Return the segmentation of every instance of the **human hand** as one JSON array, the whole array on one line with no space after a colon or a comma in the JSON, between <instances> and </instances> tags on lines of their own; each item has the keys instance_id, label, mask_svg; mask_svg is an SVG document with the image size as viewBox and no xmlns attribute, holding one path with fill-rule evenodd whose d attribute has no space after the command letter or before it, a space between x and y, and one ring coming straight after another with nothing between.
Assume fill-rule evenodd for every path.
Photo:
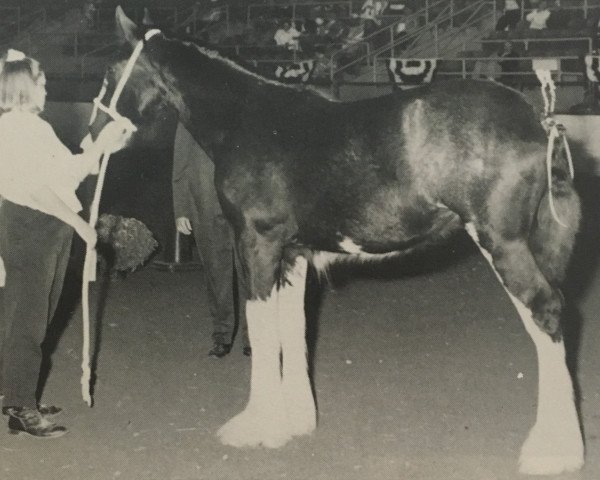
<instances>
[{"instance_id":1,"label":"human hand","mask_svg":"<svg viewBox=\"0 0 600 480\"><path fill-rule=\"evenodd\" d=\"M192 227L189 218L185 217L178 217L176 220L176 227L177 231L185 235L190 235L192 232Z\"/></svg>"},{"instance_id":2,"label":"human hand","mask_svg":"<svg viewBox=\"0 0 600 480\"><path fill-rule=\"evenodd\" d=\"M128 119L123 118L116 121L109 122L102 130L98 136L95 143L100 147L103 152L110 153L114 153L125 147L132 135L137 129Z\"/></svg>"},{"instance_id":3,"label":"human hand","mask_svg":"<svg viewBox=\"0 0 600 480\"><path fill-rule=\"evenodd\" d=\"M0 287L4 287L6 282L6 272L4 264L2 257L0 257Z\"/></svg>"}]
</instances>

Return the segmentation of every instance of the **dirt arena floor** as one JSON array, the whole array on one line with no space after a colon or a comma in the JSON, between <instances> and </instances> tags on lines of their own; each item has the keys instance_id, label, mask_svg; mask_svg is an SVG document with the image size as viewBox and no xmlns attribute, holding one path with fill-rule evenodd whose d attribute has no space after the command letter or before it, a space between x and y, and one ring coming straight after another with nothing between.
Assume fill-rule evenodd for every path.
<instances>
[{"instance_id":1,"label":"dirt arena floor","mask_svg":"<svg viewBox=\"0 0 600 480\"><path fill-rule=\"evenodd\" d=\"M89 409L80 397L81 310L75 301L77 283L72 277L62 309L69 321L54 327L57 342L43 400L66 407L61 420L71 429L69 435L53 441L11 436L0 428L0 479L23 480L235 480L509 480L519 478L516 467L519 450L535 418L537 379L535 350L513 308L488 266L465 236L459 236L446 248L404 261L371 268L336 268L332 283L319 290L313 283L308 294L310 356L319 412L319 427L312 436L293 440L280 450L250 449L239 450L219 444L215 430L244 407L249 387L250 360L242 355L240 341L229 356L218 361L207 357L211 330L201 271L170 272L152 268L94 287L94 303L99 306L95 406ZM586 467L580 472L552 479L600 479L600 279L598 261L600 233L600 182L588 178L580 181L586 216L566 291L571 306L566 320L571 367L576 370L587 449Z\"/></svg>"}]
</instances>

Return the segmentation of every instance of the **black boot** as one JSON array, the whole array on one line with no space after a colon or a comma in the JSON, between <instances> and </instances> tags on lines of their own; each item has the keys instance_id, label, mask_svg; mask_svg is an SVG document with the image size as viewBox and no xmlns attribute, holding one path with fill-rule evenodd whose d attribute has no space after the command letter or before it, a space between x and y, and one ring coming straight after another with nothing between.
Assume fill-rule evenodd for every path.
<instances>
[{"instance_id":1,"label":"black boot","mask_svg":"<svg viewBox=\"0 0 600 480\"><path fill-rule=\"evenodd\" d=\"M63 435L68 432L64 426L57 425L50 421L37 410L25 407L20 408L10 407L8 409L9 418L8 425L10 434L27 434L37 438L55 438Z\"/></svg>"}]
</instances>

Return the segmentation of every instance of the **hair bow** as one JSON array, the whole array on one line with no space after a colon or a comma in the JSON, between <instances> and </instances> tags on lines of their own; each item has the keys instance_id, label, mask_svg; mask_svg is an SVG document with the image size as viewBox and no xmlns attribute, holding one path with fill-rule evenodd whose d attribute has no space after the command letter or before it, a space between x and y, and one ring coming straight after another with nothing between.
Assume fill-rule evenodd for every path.
<instances>
[{"instance_id":1,"label":"hair bow","mask_svg":"<svg viewBox=\"0 0 600 480\"><path fill-rule=\"evenodd\" d=\"M13 49L8 49L8 51L6 57L6 62L12 62L21 61L26 59L26 55L21 51Z\"/></svg>"}]
</instances>

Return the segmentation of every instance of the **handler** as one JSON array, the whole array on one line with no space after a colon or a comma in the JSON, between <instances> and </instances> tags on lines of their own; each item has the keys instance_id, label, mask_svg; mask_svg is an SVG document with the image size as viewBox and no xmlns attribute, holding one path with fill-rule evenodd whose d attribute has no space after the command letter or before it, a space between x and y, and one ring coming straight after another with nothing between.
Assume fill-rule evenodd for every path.
<instances>
[{"instance_id":1,"label":"handler","mask_svg":"<svg viewBox=\"0 0 600 480\"><path fill-rule=\"evenodd\" d=\"M73 155L60 141L49 124L37 116L44 108L46 99L45 76L37 61L16 50L10 50L0 61L0 195L3 199L0 205L0 284L6 283L0 293L0 394L4 395L2 413L9 416L8 425L11 433L24 433L37 437L55 438L67 432L66 428L51 421L50 416L59 413L62 409L38 404L36 395L42 359L42 344L62 290L74 229L87 244L96 244L96 231L77 214L82 207L74 192L88 174L97 174L102 153L117 151L125 145L131 132L116 121L109 123L81 155Z\"/></svg>"},{"instance_id":2,"label":"handler","mask_svg":"<svg viewBox=\"0 0 600 480\"><path fill-rule=\"evenodd\" d=\"M243 353L250 357L251 351L248 339L245 311L245 294L242 282L237 282L237 299L233 299L236 282L232 228L221 210L214 184L214 165L206 153L198 144L186 128L180 123L177 128L175 140L173 166L173 200L177 231L185 235L193 234L206 279L209 307L213 322L213 345L208 355L217 358L225 357L231 351L235 326L235 306L237 301L239 325L243 332Z\"/></svg>"}]
</instances>

